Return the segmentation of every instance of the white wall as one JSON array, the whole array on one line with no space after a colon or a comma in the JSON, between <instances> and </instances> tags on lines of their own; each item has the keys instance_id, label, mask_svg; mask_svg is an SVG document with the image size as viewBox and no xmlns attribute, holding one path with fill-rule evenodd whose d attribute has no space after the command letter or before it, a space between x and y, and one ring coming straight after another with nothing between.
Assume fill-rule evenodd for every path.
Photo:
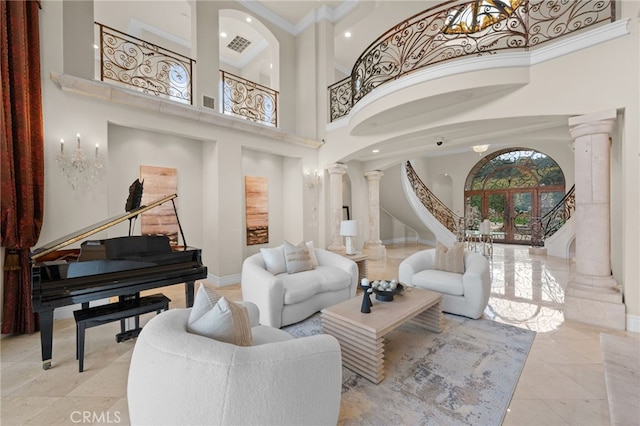
<instances>
[{"instance_id":1,"label":"white wall","mask_svg":"<svg viewBox=\"0 0 640 426\"><path fill-rule=\"evenodd\" d=\"M125 213L124 209L128 194L128 187L136 179L140 177L140 166L157 166L177 169L178 197L175 201L179 217L188 245L202 248L203 236L202 194L203 168L201 161L204 142L177 136L164 134L144 130L128 128L116 125L108 125L109 150L108 151L110 168L119 170L109 175L108 210L109 217ZM109 229L106 234L111 237L128 235L128 221ZM140 234L140 218L136 221L135 236Z\"/></svg>"},{"instance_id":2,"label":"white wall","mask_svg":"<svg viewBox=\"0 0 640 426\"><path fill-rule=\"evenodd\" d=\"M265 244L252 245L246 246L246 216L243 217L243 225L244 257L259 252L260 247L274 247L283 243L284 235L284 230L283 213L284 209L283 194L284 194L283 187L284 183L283 174L283 157L271 154L266 154L255 150L243 149L242 168L244 176L251 176L264 177L267 179L268 191L268 210L269 242ZM243 198L243 211L246 211L246 205Z\"/></svg>"},{"instance_id":3,"label":"white wall","mask_svg":"<svg viewBox=\"0 0 640 426\"><path fill-rule=\"evenodd\" d=\"M62 90L50 77L50 73L60 73L63 65L62 18L62 2L44 2L41 14L42 84L45 149L45 214L39 245L43 244L106 218L123 207L129 185L138 174L137 167L148 162L178 168L179 190L178 199L180 216L189 245L202 248L204 261L212 277L221 279L239 274L244 256L243 153L245 148L268 155L298 159L302 166L287 176L287 185L296 186L295 191L286 186L288 195L274 214L274 218L280 217L284 208L296 215L297 220L290 220L293 235L301 239L316 231L305 230L301 212L312 210L311 197L303 197L303 183L302 168L317 169L317 149L263 135L219 126L199 119L198 108L182 106L184 117L159 111L141 103L138 108ZM105 176L87 192L72 190L55 164L61 137L72 142L79 131L88 149L98 143L105 158ZM114 231L94 235L96 239L115 235ZM110 86L97 84L96 91Z\"/></svg>"}]
</instances>

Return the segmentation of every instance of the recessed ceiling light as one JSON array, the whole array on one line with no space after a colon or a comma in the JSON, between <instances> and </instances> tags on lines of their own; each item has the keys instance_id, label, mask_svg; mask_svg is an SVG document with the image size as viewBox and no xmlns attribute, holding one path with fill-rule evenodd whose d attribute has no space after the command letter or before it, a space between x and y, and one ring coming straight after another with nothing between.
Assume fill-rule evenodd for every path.
<instances>
[{"instance_id":1,"label":"recessed ceiling light","mask_svg":"<svg viewBox=\"0 0 640 426\"><path fill-rule=\"evenodd\" d=\"M246 20L246 22L250 23L251 21L252 23L252 18L251 17L247 17Z\"/></svg>"},{"instance_id":2,"label":"recessed ceiling light","mask_svg":"<svg viewBox=\"0 0 640 426\"><path fill-rule=\"evenodd\" d=\"M222 38L226 38L227 37L227 33L225 32L221 32L220 35Z\"/></svg>"},{"instance_id":3,"label":"recessed ceiling light","mask_svg":"<svg viewBox=\"0 0 640 426\"><path fill-rule=\"evenodd\" d=\"M375 149L371 151L374 153L378 153L381 151L379 149Z\"/></svg>"},{"instance_id":4,"label":"recessed ceiling light","mask_svg":"<svg viewBox=\"0 0 640 426\"><path fill-rule=\"evenodd\" d=\"M351 32L348 31L344 33L344 36L347 38L351 37L352 33L351 35Z\"/></svg>"}]
</instances>

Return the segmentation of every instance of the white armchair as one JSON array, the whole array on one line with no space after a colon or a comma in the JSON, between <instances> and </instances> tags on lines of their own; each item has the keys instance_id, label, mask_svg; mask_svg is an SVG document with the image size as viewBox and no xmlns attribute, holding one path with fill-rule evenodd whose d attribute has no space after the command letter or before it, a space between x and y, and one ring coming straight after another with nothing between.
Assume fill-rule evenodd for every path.
<instances>
[{"instance_id":1,"label":"white armchair","mask_svg":"<svg viewBox=\"0 0 640 426\"><path fill-rule=\"evenodd\" d=\"M355 262L343 256L324 249L315 248L314 251L319 265L311 270L291 274L284 272L275 275L268 271L262 253L257 253L248 257L244 260L242 268L241 285L243 300L255 303L260 311L260 323L278 328L301 321L324 308L348 299L355 297L358 281L358 268Z\"/></svg>"},{"instance_id":2,"label":"white armchair","mask_svg":"<svg viewBox=\"0 0 640 426\"><path fill-rule=\"evenodd\" d=\"M306 425L336 425L340 407L342 373L340 347L336 339L328 335L318 335L296 339L280 329L257 325L252 328L254 347L237 346L187 332L187 325L190 309L173 309L154 317L145 325L136 341L130 365L127 392L131 425ZM253 326L259 317L256 307L246 303Z\"/></svg>"},{"instance_id":3,"label":"white armchair","mask_svg":"<svg viewBox=\"0 0 640 426\"><path fill-rule=\"evenodd\" d=\"M475 319L481 317L488 303L491 289L490 266L488 261L485 257L478 253L468 251L464 252L464 273L461 274L434 269L436 249L428 249L415 253L400 263L398 278L403 283L438 292L443 294L442 307L444 312L460 315Z\"/></svg>"}]
</instances>

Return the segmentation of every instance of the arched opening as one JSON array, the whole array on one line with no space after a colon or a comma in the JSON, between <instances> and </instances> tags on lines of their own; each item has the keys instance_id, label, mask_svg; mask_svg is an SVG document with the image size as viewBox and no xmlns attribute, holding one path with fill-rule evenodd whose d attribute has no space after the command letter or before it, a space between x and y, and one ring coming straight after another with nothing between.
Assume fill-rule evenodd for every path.
<instances>
[{"instance_id":1,"label":"arched opening","mask_svg":"<svg viewBox=\"0 0 640 426\"><path fill-rule=\"evenodd\" d=\"M279 42L272 32L256 18L247 13L232 9L224 9L219 11L219 28L221 33L219 50L220 54L220 69L277 91L279 90Z\"/></svg>"},{"instance_id":2,"label":"arched opening","mask_svg":"<svg viewBox=\"0 0 640 426\"><path fill-rule=\"evenodd\" d=\"M533 223L553 208L565 195L565 178L560 166L549 156L541 152L525 148L509 148L489 155L476 164L469 174L465 184L465 223L467 230L479 230L479 223L488 218L491 224L491 233L495 242L518 244L529 244L531 240L531 231Z\"/></svg>"}]
</instances>

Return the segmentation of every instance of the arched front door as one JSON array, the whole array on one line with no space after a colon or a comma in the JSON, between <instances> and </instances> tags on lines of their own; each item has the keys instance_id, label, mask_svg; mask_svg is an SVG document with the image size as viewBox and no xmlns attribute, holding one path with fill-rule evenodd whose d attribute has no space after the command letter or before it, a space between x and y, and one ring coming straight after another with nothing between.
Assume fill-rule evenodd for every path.
<instances>
[{"instance_id":1,"label":"arched front door","mask_svg":"<svg viewBox=\"0 0 640 426\"><path fill-rule=\"evenodd\" d=\"M541 217L556 205L564 197L565 185L564 174L557 163L544 153L524 148L513 148L493 153L484 158L471 170L465 185L465 221L467 230L477 231L483 219L490 219L491 231L495 242L522 244L529 244L531 240L531 229L535 219Z\"/></svg>"}]
</instances>

